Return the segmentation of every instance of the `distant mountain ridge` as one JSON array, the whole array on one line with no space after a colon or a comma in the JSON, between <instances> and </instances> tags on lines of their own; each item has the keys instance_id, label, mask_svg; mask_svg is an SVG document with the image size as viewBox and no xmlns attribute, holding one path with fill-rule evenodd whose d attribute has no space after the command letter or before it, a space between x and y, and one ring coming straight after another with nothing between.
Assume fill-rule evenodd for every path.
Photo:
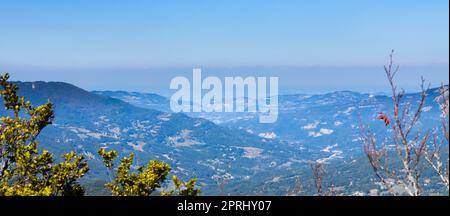
<instances>
[{"instance_id":1,"label":"distant mountain ridge","mask_svg":"<svg viewBox=\"0 0 450 216\"><path fill-rule=\"evenodd\" d=\"M258 136L277 140L288 146L305 160L333 161L358 157L362 154L362 146L359 138L360 134L359 128L361 121L370 125L375 132L388 135L389 130L376 118L379 112L389 113L392 109L392 101L390 97L385 95L377 95L347 91L338 91L316 95L296 94L279 96L279 114L278 121L272 124L260 124L255 113L227 113L223 112L215 113L185 113L190 116L204 118L222 126L238 129ZM440 109L435 100L439 93L439 88L433 88L428 91L428 96L425 102L424 117L421 123L425 128L440 124ZM151 109L153 103L147 103L146 100L156 96L144 93L132 93L133 100L127 100L131 94L124 92L119 93L107 92L108 96L127 101L133 104L137 101L140 106ZM419 93L407 93L404 100L415 102L419 97ZM164 107L168 107L169 99L160 100L168 104ZM95 92L101 95L106 94L102 92ZM158 104L158 108L163 107Z\"/></svg>"},{"instance_id":2,"label":"distant mountain ridge","mask_svg":"<svg viewBox=\"0 0 450 216\"><path fill-rule=\"evenodd\" d=\"M108 97L115 98L133 105L139 107L149 109L153 109L164 112L170 112L170 100L167 98L158 94L150 93L129 92L123 91L93 91L94 94Z\"/></svg>"}]
</instances>

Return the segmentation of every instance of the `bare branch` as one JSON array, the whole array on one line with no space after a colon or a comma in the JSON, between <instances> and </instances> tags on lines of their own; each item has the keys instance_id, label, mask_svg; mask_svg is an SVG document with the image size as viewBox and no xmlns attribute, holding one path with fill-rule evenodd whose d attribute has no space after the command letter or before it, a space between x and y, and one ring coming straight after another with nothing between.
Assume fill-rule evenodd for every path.
<instances>
[{"instance_id":1,"label":"bare branch","mask_svg":"<svg viewBox=\"0 0 450 216\"><path fill-rule=\"evenodd\" d=\"M360 131L366 157L367 156L375 174L382 184L394 195L405 193L414 196L420 196L423 192L421 178L423 173L427 168L422 162L424 157L430 166L441 178L448 191L448 164L446 169L444 169L440 156L442 148L437 144L436 137L434 140L434 147L432 151L428 151L428 147L431 135L430 131L422 131L417 126L422 115L430 85L425 85L425 79L421 77L421 90L419 100L415 102L414 106L410 101L403 102L405 90L398 91L395 82L395 77L399 70L399 67L394 65L393 56L394 52L392 51L389 56L388 64L384 68L387 79L391 89L393 109L393 116L389 118L388 114L384 114L378 118L385 119L386 125L390 124L392 128L392 141L395 146L395 150L401 165L401 169L397 170L390 168L389 161L391 149L388 149L384 143L379 147L377 143L376 137L369 127L359 126L366 129ZM445 102L441 106L444 119L442 125L444 136L448 144L448 87L447 90L447 98L443 92L440 100ZM404 192L394 191L392 186L399 186L404 189ZM414 135L410 134L415 131Z\"/></svg>"}]
</instances>

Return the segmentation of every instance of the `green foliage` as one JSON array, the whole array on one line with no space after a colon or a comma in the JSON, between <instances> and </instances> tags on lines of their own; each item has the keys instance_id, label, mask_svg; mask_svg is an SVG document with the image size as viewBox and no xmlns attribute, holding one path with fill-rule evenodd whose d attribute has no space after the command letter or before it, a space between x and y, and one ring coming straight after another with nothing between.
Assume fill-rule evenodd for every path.
<instances>
[{"instance_id":1,"label":"green foliage","mask_svg":"<svg viewBox=\"0 0 450 216\"><path fill-rule=\"evenodd\" d=\"M106 168L111 169L113 166L113 161L118 157L118 153L115 151L111 151L107 152L104 148L102 148L98 150L98 154L103 158L103 162Z\"/></svg>"},{"instance_id":2,"label":"green foliage","mask_svg":"<svg viewBox=\"0 0 450 216\"><path fill-rule=\"evenodd\" d=\"M175 186L176 187L172 190L168 192L163 192L162 195L165 196L170 196L174 194L176 194L180 196L198 196L201 192L200 190L195 188L197 180L198 179L192 179L187 182L184 182L180 180L175 176L172 176L172 181Z\"/></svg>"},{"instance_id":3,"label":"green foliage","mask_svg":"<svg viewBox=\"0 0 450 216\"><path fill-rule=\"evenodd\" d=\"M43 129L52 122L54 116L52 103L49 102L43 105L34 108L29 101L25 101L24 97L20 97L16 94L18 89L16 85L8 83L9 74L0 76L0 94L3 98L5 110L11 114L0 118L0 195L13 196L28 196L83 195L84 191L77 181L88 172L89 168L83 156L79 156L72 152L63 155L63 162L59 163L55 163L52 154L45 150L40 153L37 148L38 144L36 139Z\"/></svg>"},{"instance_id":4,"label":"green foliage","mask_svg":"<svg viewBox=\"0 0 450 216\"><path fill-rule=\"evenodd\" d=\"M151 160L146 167L142 166L136 168L136 172L130 172L134 159L134 155L132 154L127 157L121 158L119 166L115 167L113 162L118 156L117 151L107 151L104 149L99 149L98 153L103 159L104 164L110 171L114 173L114 180L106 184L105 186L110 189L113 195L118 196L151 196L156 190L161 188L161 184L165 181L171 169L169 165L161 161ZM199 196L200 190L195 188L196 184L196 179L192 179L186 183L180 181L176 176L172 176L172 180L175 186L175 189L168 192L162 192L161 195L168 196L176 194L182 196Z\"/></svg>"}]
</instances>

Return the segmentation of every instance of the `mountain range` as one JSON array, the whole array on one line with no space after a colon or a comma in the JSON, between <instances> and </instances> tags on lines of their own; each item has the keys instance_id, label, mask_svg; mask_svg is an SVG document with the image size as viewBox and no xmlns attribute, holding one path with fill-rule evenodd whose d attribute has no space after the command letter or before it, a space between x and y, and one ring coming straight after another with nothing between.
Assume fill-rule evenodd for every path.
<instances>
[{"instance_id":1,"label":"mountain range","mask_svg":"<svg viewBox=\"0 0 450 216\"><path fill-rule=\"evenodd\" d=\"M163 160L173 167L172 173L184 179L197 178L204 195L285 195L295 183L296 176L301 176L306 184L305 190L312 191L311 173L309 169L310 163L316 161L325 163L328 167L328 174L333 177L333 184L347 194L366 193L376 187L373 175L368 175L369 165L363 154L361 142L359 138L361 124L369 124L377 134L388 136L389 131L376 117L378 112L388 112L392 110L390 97L346 91L317 95L296 94L279 96L279 118L275 124L259 124L257 114L241 113L172 113L169 106L170 100L157 94L117 91L98 91L90 92L67 83L57 82L15 82L19 88L19 93L36 105L42 104L50 100L55 106L55 118L53 124L44 130L40 138L41 148L49 150L57 155L73 150L86 155L89 159L91 173L82 180L89 187L88 192L93 195L102 194L101 185L108 180L108 175L96 153L98 148L115 149L122 156L134 153L137 159L135 166L146 164L151 159ZM438 89L430 89L428 93L424 116L420 124L422 128L430 128L440 122L440 111L435 99L439 94ZM404 96L409 101L417 101L420 94L415 93Z\"/></svg>"}]
</instances>

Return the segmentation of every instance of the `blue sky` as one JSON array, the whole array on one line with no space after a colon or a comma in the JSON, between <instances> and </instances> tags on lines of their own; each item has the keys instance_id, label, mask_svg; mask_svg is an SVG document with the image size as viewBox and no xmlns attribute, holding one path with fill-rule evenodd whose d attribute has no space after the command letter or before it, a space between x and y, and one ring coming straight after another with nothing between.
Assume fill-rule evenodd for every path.
<instances>
[{"instance_id":1,"label":"blue sky","mask_svg":"<svg viewBox=\"0 0 450 216\"><path fill-rule=\"evenodd\" d=\"M336 1L261 0L185 1L166 0L156 1L79 0L53 1L48 0L34 1L0 0L0 71L9 71L16 79L29 80L56 80L70 82L88 89L118 89L147 91L168 88L170 75L180 73L190 74L192 67L202 67L211 72L222 71L226 74L236 71L244 71L251 75L261 70L271 75L283 74L280 80L285 88L307 89L313 81L316 89L343 89L370 90L382 90L384 81L382 71L376 72L385 61L390 49L396 49L397 62L412 72L404 76L404 85L411 86L417 82L419 75L428 76L433 83L448 82L449 37L448 0L417 1L413 0L379 1L350 0ZM379 84L376 80L364 85L364 77L379 77L371 73L381 73ZM319 69L322 77L313 78ZM360 80L353 77L366 72Z\"/></svg>"}]
</instances>

